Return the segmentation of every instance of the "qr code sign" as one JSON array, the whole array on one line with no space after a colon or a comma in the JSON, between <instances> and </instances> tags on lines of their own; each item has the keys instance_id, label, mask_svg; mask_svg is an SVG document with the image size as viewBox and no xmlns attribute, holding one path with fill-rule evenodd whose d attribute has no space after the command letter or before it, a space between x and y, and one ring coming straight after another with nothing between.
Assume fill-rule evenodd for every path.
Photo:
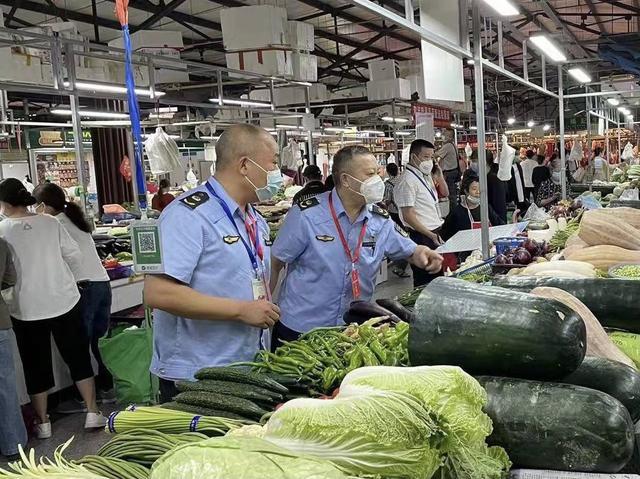
<instances>
[{"instance_id":1,"label":"qr code sign","mask_svg":"<svg viewBox=\"0 0 640 479\"><path fill-rule=\"evenodd\" d=\"M154 232L139 232L138 234L139 252L145 254L153 254L157 253L156 238Z\"/></svg>"}]
</instances>

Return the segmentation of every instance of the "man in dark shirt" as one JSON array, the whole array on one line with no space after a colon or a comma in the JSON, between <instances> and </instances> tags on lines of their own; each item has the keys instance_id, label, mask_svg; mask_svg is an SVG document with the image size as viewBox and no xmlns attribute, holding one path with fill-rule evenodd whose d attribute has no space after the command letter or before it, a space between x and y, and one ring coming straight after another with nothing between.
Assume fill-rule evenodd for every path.
<instances>
[{"instance_id":1,"label":"man in dark shirt","mask_svg":"<svg viewBox=\"0 0 640 479\"><path fill-rule=\"evenodd\" d=\"M493 152L487 150L486 153L487 166L488 202L499 218L506 223L507 219L507 183L499 179L497 175L499 167L499 165L494 162L494 157Z\"/></svg>"},{"instance_id":2,"label":"man in dark shirt","mask_svg":"<svg viewBox=\"0 0 640 479\"><path fill-rule=\"evenodd\" d=\"M305 186L294 196L293 201L294 204L316 196L317 195L327 191L322 181L322 174L320 168L315 165L308 165L303 172L303 176L305 179Z\"/></svg>"}]
</instances>

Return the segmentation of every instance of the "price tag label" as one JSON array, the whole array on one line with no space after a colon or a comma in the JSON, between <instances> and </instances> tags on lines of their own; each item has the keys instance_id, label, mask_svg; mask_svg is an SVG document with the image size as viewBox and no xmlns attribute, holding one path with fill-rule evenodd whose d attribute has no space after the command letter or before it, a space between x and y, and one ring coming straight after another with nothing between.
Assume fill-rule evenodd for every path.
<instances>
[{"instance_id":1,"label":"price tag label","mask_svg":"<svg viewBox=\"0 0 640 479\"><path fill-rule=\"evenodd\" d=\"M130 228L131 234L132 250L134 262L134 271L139 274L154 273L164 273L162 257L161 240L159 225L156 220L141 220L131 224Z\"/></svg>"}]
</instances>

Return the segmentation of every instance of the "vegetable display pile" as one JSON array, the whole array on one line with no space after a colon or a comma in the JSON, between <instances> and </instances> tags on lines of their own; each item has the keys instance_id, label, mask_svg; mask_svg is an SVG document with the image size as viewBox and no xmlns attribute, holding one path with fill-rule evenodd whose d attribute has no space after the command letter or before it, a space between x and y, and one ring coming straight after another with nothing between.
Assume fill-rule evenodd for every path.
<instances>
[{"instance_id":1,"label":"vegetable display pile","mask_svg":"<svg viewBox=\"0 0 640 479\"><path fill-rule=\"evenodd\" d=\"M90 471L103 477L109 479L147 479L149 475L149 469L141 465L113 457L104 457L96 455L88 455L77 461L75 463L83 466Z\"/></svg>"},{"instance_id":2,"label":"vegetable display pile","mask_svg":"<svg viewBox=\"0 0 640 479\"><path fill-rule=\"evenodd\" d=\"M496 255L495 262L496 265L528 265L547 254L549 250L548 246L545 241L541 244L532 239L526 239L521 247L508 250L505 254Z\"/></svg>"},{"instance_id":3,"label":"vegetable display pile","mask_svg":"<svg viewBox=\"0 0 640 479\"><path fill-rule=\"evenodd\" d=\"M609 273L611 276L625 278L640 280L640 265L634 264L629 264L610 269Z\"/></svg>"},{"instance_id":4,"label":"vegetable display pile","mask_svg":"<svg viewBox=\"0 0 640 479\"><path fill-rule=\"evenodd\" d=\"M203 434L190 432L178 434L167 434L159 432L155 430L138 429L116 435L99 450L97 454L103 458L113 458L131 462L144 466L149 467L164 454L169 451L180 445L196 442L208 439L208 436Z\"/></svg>"},{"instance_id":5,"label":"vegetable display pile","mask_svg":"<svg viewBox=\"0 0 640 479\"><path fill-rule=\"evenodd\" d=\"M124 410L115 412L109 415L106 430L111 433L124 433L132 430L147 429L169 434L178 434L186 432L199 432L210 436L226 434L228 431L242 426L245 422L232 419L218 417L196 416L191 413L155 407L137 407L133 406Z\"/></svg>"},{"instance_id":6,"label":"vegetable display pile","mask_svg":"<svg viewBox=\"0 0 640 479\"><path fill-rule=\"evenodd\" d=\"M272 373L294 379L308 388L311 393L328 393L337 385L348 372L360 367L381 365L396 366L406 365L408 361L407 344L409 325L402 321L393 326L387 323L378 325L380 318L373 318L360 325L352 324L345 328L317 328L303 335L296 341L286 342L273 353L265 350L259 352L254 362L250 364L257 373Z\"/></svg>"}]
</instances>

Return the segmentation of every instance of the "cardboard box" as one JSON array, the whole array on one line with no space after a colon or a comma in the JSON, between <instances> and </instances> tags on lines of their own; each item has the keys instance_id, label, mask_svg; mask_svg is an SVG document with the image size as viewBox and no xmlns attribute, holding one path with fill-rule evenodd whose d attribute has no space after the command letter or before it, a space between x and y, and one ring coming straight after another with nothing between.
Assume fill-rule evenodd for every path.
<instances>
[{"instance_id":1,"label":"cardboard box","mask_svg":"<svg viewBox=\"0 0 640 479\"><path fill-rule=\"evenodd\" d=\"M372 81L367 82L367 94L368 100L410 99L411 93L410 82L405 79L390 79L392 80Z\"/></svg>"},{"instance_id":2,"label":"cardboard box","mask_svg":"<svg viewBox=\"0 0 640 479\"><path fill-rule=\"evenodd\" d=\"M308 52L313 51L315 47L314 42L314 27L312 24L296 21L287 21L287 37L288 43L293 50L299 50Z\"/></svg>"},{"instance_id":3,"label":"cardboard box","mask_svg":"<svg viewBox=\"0 0 640 479\"><path fill-rule=\"evenodd\" d=\"M396 60L389 59L387 60L377 60L368 62L369 73L369 77L371 81L391 80L399 78L399 66Z\"/></svg>"},{"instance_id":4,"label":"cardboard box","mask_svg":"<svg viewBox=\"0 0 640 479\"><path fill-rule=\"evenodd\" d=\"M291 56L292 62L293 79L298 81L317 82L318 78L317 69L317 56L309 54L297 52L293 52Z\"/></svg>"},{"instance_id":5,"label":"cardboard box","mask_svg":"<svg viewBox=\"0 0 640 479\"><path fill-rule=\"evenodd\" d=\"M221 9L220 14L224 48L228 51L253 50L262 48L279 47L287 46L287 11L283 8L267 5L257 5L242 7Z\"/></svg>"},{"instance_id":6,"label":"cardboard box","mask_svg":"<svg viewBox=\"0 0 640 479\"><path fill-rule=\"evenodd\" d=\"M225 55L226 58L227 68L272 76L289 77L293 76L291 51L282 50L257 50L241 52L229 53ZM237 74L230 74L231 77L239 78L243 78L243 75Z\"/></svg>"},{"instance_id":7,"label":"cardboard box","mask_svg":"<svg viewBox=\"0 0 640 479\"><path fill-rule=\"evenodd\" d=\"M305 102L305 87L299 86L289 86L274 89L274 98L273 102L276 107L287 105L303 105ZM314 83L309 89L309 97L311 103L315 103L327 101L328 97L328 93L326 85L318 83ZM269 90L264 89L262 90L252 90L250 93L250 99L260 101L271 102L270 94Z\"/></svg>"}]
</instances>

